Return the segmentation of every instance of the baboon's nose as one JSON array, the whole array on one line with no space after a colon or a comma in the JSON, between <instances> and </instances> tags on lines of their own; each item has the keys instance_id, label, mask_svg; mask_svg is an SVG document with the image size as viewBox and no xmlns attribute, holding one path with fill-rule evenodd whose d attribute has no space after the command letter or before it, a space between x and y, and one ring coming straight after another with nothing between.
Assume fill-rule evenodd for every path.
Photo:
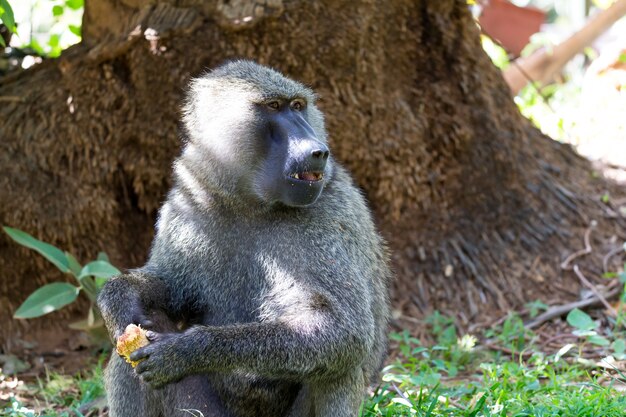
<instances>
[{"instance_id":1,"label":"baboon's nose","mask_svg":"<svg viewBox=\"0 0 626 417\"><path fill-rule=\"evenodd\" d=\"M324 147L325 148L319 149L315 149L317 150L312 151L311 155L313 159L318 159L325 160L329 157L329 153L328 149Z\"/></svg>"}]
</instances>

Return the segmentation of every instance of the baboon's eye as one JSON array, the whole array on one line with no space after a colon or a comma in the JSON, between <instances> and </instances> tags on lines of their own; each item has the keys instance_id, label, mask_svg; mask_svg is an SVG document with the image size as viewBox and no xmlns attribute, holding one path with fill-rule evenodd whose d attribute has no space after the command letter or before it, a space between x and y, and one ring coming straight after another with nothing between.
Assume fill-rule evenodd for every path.
<instances>
[{"instance_id":1,"label":"baboon's eye","mask_svg":"<svg viewBox=\"0 0 626 417\"><path fill-rule=\"evenodd\" d=\"M292 109L296 110L297 111L301 111L304 109L305 105L305 104L303 101L299 100L294 100L291 104Z\"/></svg>"},{"instance_id":2,"label":"baboon's eye","mask_svg":"<svg viewBox=\"0 0 626 417\"><path fill-rule=\"evenodd\" d=\"M278 110L280 107L280 103L277 101L271 101L267 103L267 105L268 107L274 110Z\"/></svg>"}]
</instances>

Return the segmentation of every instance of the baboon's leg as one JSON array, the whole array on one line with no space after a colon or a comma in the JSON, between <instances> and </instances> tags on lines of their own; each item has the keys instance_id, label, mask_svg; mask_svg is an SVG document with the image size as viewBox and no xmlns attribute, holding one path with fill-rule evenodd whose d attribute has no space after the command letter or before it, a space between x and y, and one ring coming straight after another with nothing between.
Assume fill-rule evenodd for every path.
<instances>
[{"instance_id":1,"label":"baboon's leg","mask_svg":"<svg viewBox=\"0 0 626 417\"><path fill-rule=\"evenodd\" d=\"M114 353L105 372L105 383L108 396L109 410L109 417L231 417L224 410L221 401L209 385L208 380L205 376L192 376L170 385L160 390L152 390L137 377L132 367L121 358Z\"/></svg>"},{"instance_id":2,"label":"baboon's leg","mask_svg":"<svg viewBox=\"0 0 626 417\"><path fill-rule=\"evenodd\" d=\"M161 412L160 401L153 391L145 385L141 383L140 379L136 376L131 366L116 354L114 352L105 372L105 383L109 408L109 417L135 417L139 416L148 417L161 417Z\"/></svg>"},{"instance_id":3,"label":"baboon's leg","mask_svg":"<svg viewBox=\"0 0 626 417\"><path fill-rule=\"evenodd\" d=\"M188 377L179 382L171 384L161 390L164 393L163 398L163 408L165 417L230 417L226 412L222 403L218 396L211 387L206 376L199 375Z\"/></svg>"},{"instance_id":4,"label":"baboon's leg","mask_svg":"<svg viewBox=\"0 0 626 417\"><path fill-rule=\"evenodd\" d=\"M305 383L294 404L288 417L356 417L364 397L363 387L364 385L363 379L364 377L361 369L357 369L347 375L333 380L325 380L321 382L311 382Z\"/></svg>"}]
</instances>

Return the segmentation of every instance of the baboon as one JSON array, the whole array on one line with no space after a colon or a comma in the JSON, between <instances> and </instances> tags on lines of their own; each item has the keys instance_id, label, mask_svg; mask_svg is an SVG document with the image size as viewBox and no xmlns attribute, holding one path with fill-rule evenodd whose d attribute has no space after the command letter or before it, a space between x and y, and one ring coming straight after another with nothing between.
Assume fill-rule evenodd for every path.
<instances>
[{"instance_id":1,"label":"baboon","mask_svg":"<svg viewBox=\"0 0 626 417\"><path fill-rule=\"evenodd\" d=\"M388 314L388 256L363 197L344 168L330 156L324 122L311 90L274 70L243 59L228 63L191 82L184 108L182 153L174 163L174 185L159 213L154 240L146 266L109 280L99 295L98 303L113 341L133 322L148 328L149 345L134 352L130 359L141 361L135 370L114 354L107 368L106 381L111 417L165 417L189 415L248 417L344 417L357 415L368 385L376 378L385 355Z\"/></svg>"}]
</instances>

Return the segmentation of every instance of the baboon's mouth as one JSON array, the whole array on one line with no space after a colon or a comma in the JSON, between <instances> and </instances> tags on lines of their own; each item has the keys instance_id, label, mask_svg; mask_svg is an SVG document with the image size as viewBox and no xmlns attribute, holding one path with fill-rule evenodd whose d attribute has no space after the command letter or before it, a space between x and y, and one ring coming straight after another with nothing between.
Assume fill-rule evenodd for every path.
<instances>
[{"instance_id":1,"label":"baboon's mouth","mask_svg":"<svg viewBox=\"0 0 626 417\"><path fill-rule=\"evenodd\" d=\"M311 182L321 181L323 178L323 172L319 171L312 171L310 172L305 172L293 173L289 175L289 177L297 180Z\"/></svg>"}]
</instances>

